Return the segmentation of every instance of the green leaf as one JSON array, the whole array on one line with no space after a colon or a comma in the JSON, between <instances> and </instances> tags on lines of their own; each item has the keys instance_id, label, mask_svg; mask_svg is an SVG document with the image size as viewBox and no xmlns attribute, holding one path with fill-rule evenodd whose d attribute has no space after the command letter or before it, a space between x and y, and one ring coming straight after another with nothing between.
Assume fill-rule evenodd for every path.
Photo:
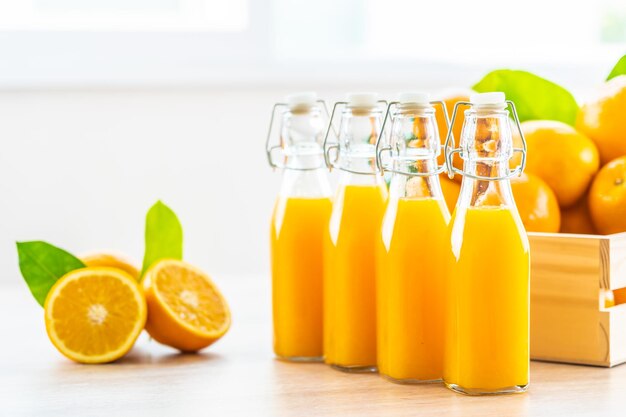
<instances>
[{"instance_id":1,"label":"green leaf","mask_svg":"<svg viewBox=\"0 0 626 417\"><path fill-rule=\"evenodd\" d=\"M146 216L145 235L145 250L142 271L142 276L153 263L161 259L182 259L183 253L183 234L182 227L176 215L170 208L160 201L159 201L151 207Z\"/></svg>"},{"instance_id":2,"label":"green leaf","mask_svg":"<svg viewBox=\"0 0 626 417\"><path fill-rule=\"evenodd\" d=\"M562 87L552 82L526 71L502 69L493 71L488 74L472 88L478 92L503 91L506 95L507 99L512 100L515 104L520 121L533 120L556 120L574 126L579 107L572 94Z\"/></svg>"},{"instance_id":3,"label":"green leaf","mask_svg":"<svg viewBox=\"0 0 626 417\"><path fill-rule=\"evenodd\" d=\"M18 254L20 270L31 292L39 304L43 306L47 295L50 289L58 279L67 273L73 270L85 267L84 263L73 255L61 249L43 241L16 242Z\"/></svg>"},{"instance_id":4,"label":"green leaf","mask_svg":"<svg viewBox=\"0 0 626 417\"><path fill-rule=\"evenodd\" d=\"M617 76L626 74L626 55L625 55L621 57L621 58L616 64L607 78L607 81Z\"/></svg>"}]
</instances>

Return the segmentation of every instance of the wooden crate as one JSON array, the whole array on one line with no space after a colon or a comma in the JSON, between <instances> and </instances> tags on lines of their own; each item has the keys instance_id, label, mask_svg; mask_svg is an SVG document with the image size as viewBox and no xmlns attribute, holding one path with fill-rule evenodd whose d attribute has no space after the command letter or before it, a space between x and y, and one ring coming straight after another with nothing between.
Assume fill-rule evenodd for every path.
<instances>
[{"instance_id":1,"label":"wooden crate","mask_svg":"<svg viewBox=\"0 0 626 417\"><path fill-rule=\"evenodd\" d=\"M626 362L626 304L604 309L600 302L600 289L613 290L626 287L626 232L607 236L566 234L529 233L531 252L531 358L539 360L573 363L610 367Z\"/></svg>"}]
</instances>

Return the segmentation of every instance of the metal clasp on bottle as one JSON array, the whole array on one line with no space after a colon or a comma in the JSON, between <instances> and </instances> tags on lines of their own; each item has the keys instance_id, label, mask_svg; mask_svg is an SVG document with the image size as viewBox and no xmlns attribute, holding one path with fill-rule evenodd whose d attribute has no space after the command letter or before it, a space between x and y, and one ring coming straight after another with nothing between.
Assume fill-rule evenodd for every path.
<instances>
[{"instance_id":1,"label":"metal clasp on bottle","mask_svg":"<svg viewBox=\"0 0 626 417\"><path fill-rule=\"evenodd\" d=\"M389 172L409 176L420 176L424 177L428 176L437 175L445 171L446 167L445 163L440 166L433 172L410 172L397 170L384 165L382 161L382 156L383 152L389 152L390 156L393 154L393 148L389 143L381 147L384 131L392 109L396 109L400 102L396 101L388 103L386 113L381 127L381 131L376 144L376 161L377 169L381 172ZM442 107L444 117L448 131L450 128L450 122L446 107L444 102L440 100L436 100L428 102L433 107L438 104ZM443 145L439 145L443 152L445 150ZM390 118L393 119L393 113Z\"/></svg>"},{"instance_id":2,"label":"metal clasp on bottle","mask_svg":"<svg viewBox=\"0 0 626 417\"><path fill-rule=\"evenodd\" d=\"M339 140L337 132L334 127L334 118L338 107L341 106L346 107L350 102L342 101L334 103L324 141L323 150L324 148L324 159L327 167L331 170L335 168L354 174L369 175L375 175L381 172L376 164L377 169L373 172L369 171L359 171L350 169L340 165L336 165L339 157ZM332 142L329 142L329 137L331 130L335 136L336 140ZM380 105L387 106L387 100L377 100L377 104ZM377 132L377 144L379 140L382 130L382 125L381 127L381 131ZM331 150L335 150L334 158L331 158Z\"/></svg>"},{"instance_id":3,"label":"metal clasp on bottle","mask_svg":"<svg viewBox=\"0 0 626 417\"><path fill-rule=\"evenodd\" d=\"M495 177L489 177L478 175L468 173L453 166L453 156L458 153L463 160L463 149L454 147L455 143L453 136L453 128L459 106L467 106L472 107L474 103L463 101L455 103L444 147L447 170L449 178L453 178L456 173L473 179L480 180L492 181L508 179L522 174L526 166L527 146L526 141L520 123L514 102L510 100L506 100L507 105L504 109L511 108L511 112L522 142L522 148L513 148L512 158L515 153L521 153L521 159L520 164L506 175ZM452 143L452 148L449 147Z\"/></svg>"},{"instance_id":4,"label":"metal clasp on bottle","mask_svg":"<svg viewBox=\"0 0 626 417\"><path fill-rule=\"evenodd\" d=\"M275 103L272 110L271 115L270 122L266 139L265 146L266 154L268 162L271 168L276 169L284 169L303 170L303 171L319 169L321 167L305 168L286 167L283 163L274 162L274 151L283 151L283 144L272 144L274 121L277 115L277 111L281 109L281 115L290 109L289 105L286 103ZM315 100L325 112L327 120L329 117L329 112L325 100Z\"/></svg>"}]
</instances>

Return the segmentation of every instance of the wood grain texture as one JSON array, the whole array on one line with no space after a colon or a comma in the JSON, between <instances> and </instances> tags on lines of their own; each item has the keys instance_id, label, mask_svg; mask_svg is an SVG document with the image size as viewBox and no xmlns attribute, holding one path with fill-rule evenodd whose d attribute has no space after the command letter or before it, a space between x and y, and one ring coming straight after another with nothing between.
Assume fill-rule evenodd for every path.
<instances>
[{"instance_id":1,"label":"wood grain texture","mask_svg":"<svg viewBox=\"0 0 626 417\"><path fill-rule=\"evenodd\" d=\"M533 362L531 366L531 386L528 393L514 396L473 398L452 393L441 385L407 386L390 383L373 374L363 375L344 374L321 364L292 364L274 360L271 350L270 294L269 277L213 277L231 304L234 324L225 338L199 355L181 355L142 336L129 356L117 363L106 365L81 365L70 362L55 351L45 336L42 310L32 299L26 287L0 288L0 333L2 337L0 348L0 416L186 416L373 416L571 416L623 415L626 366L606 368Z\"/></svg>"},{"instance_id":2,"label":"wood grain texture","mask_svg":"<svg viewBox=\"0 0 626 417\"><path fill-rule=\"evenodd\" d=\"M529 234L531 249L531 358L600 365L608 364L608 340L603 336L599 323L599 294L600 282L603 273L600 252L602 237L573 235Z\"/></svg>"},{"instance_id":3,"label":"wood grain texture","mask_svg":"<svg viewBox=\"0 0 626 417\"><path fill-rule=\"evenodd\" d=\"M613 366L626 361L626 304L605 309L600 301L600 289L616 289L626 285L626 233L607 236L588 235L528 233L531 249L531 357L535 359L602 366Z\"/></svg>"}]
</instances>

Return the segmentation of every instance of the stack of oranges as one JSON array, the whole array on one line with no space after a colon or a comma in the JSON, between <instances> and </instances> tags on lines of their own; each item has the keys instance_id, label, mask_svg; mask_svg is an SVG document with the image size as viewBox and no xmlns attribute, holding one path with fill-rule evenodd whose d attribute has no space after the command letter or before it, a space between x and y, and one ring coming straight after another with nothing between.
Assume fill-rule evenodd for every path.
<instances>
[{"instance_id":1,"label":"stack of oranges","mask_svg":"<svg viewBox=\"0 0 626 417\"><path fill-rule=\"evenodd\" d=\"M527 231L593 234L610 234L626 231L626 75L620 75L608 81L591 97L581 107L574 127L558 121L540 120L525 121L521 125L528 147L526 172L521 177L512 179L512 189L520 215ZM458 175L451 181L445 174L441 178L443 191L449 207L453 210L460 188ZM470 91L447 95L444 99L449 112L456 101L468 101ZM459 138L462 118L457 117L453 130L455 138ZM441 117L438 121L441 133L448 131ZM514 136L514 146L520 147L520 138ZM461 168L461 159L453 161L456 167Z\"/></svg>"}]
</instances>

